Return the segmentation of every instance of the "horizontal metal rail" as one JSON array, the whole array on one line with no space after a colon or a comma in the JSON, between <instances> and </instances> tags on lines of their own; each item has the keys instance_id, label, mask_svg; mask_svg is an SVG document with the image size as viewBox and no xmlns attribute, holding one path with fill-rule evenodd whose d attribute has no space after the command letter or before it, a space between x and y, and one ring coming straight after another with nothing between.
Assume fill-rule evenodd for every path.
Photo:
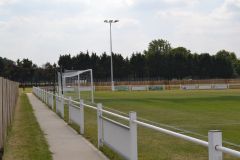
<instances>
[{"instance_id":1,"label":"horizontal metal rail","mask_svg":"<svg viewBox=\"0 0 240 160\"><path fill-rule=\"evenodd\" d=\"M129 129L131 128L127 126L116 121L111 119L104 116L100 116L101 118L109 122L116 124L116 125L121 127L125 129Z\"/></svg>"},{"instance_id":2,"label":"horizontal metal rail","mask_svg":"<svg viewBox=\"0 0 240 160\"><path fill-rule=\"evenodd\" d=\"M80 107L75 104L71 104L70 106L74 108L80 109Z\"/></svg>"},{"instance_id":3,"label":"horizontal metal rail","mask_svg":"<svg viewBox=\"0 0 240 160\"><path fill-rule=\"evenodd\" d=\"M199 139L188 136L175 132L165 129L155 126L150 124L135 120L134 122L138 124L147 128L149 128L163 133L174 136L175 137L176 137L192 142L203 146L208 147L208 142L201 140L199 140Z\"/></svg>"},{"instance_id":4,"label":"horizontal metal rail","mask_svg":"<svg viewBox=\"0 0 240 160\"><path fill-rule=\"evenodd\" d=\"M128 117L126 117L112 112L105 110L102 109L102 112L106 113L113 116L126 120L128 120L129 122L130 118Z\"/></svg>"},{"instance_id":5,"label":"horizontal metal rail","mask_svg":"<svg viewBox=\"0 0 240 160\"><path fill-rule=\"evenodd\" d=\"M85 106L92 109L97 110L97 107L92 106L87 104L82 104Z\"/></svg>"},{"instance_id":6,"label":"horizontal metal rail","mask_svg":"<svg viewBox=\"0 0 240 160\"><path fill-rule=\"evenodd\" d=\"M216 146L216 150L219 151L220 151L227 154L237 157L239 157L240 159L240 152L235 150L231 149L221 146Z\"/></svg>"}]
</instances>

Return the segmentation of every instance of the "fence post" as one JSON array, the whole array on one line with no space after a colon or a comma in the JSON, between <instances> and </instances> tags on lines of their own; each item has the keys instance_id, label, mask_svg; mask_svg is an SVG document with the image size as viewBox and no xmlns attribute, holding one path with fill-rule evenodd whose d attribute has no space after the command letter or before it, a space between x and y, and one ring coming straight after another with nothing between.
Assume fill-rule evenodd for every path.
<instances>
[{"instance_id":1,"label":"fence post","mask_svg":"<svg viewBox=\"0 0 240 160\"><path fill-rule=\"evenodd\" d=\"M130 137L131 141L131 160L137 160L138 158L137 143L137 124L134 122L137 118L136 112L130 112L129 115L130 119L129 123L130 121L129 127L130 125L130 133L131 139Z\"/></svg>"},{"instance_id":2,"label":"fence post","mask_svg":"<svg viewBox=\"0 0 240 160\"><path fill-rule=\"evenodd\" d=\"M41 99L43 103L44 101L44 93L42 89L41 90Z\"/></svg>"},{"instance_id":3,"label":"fence post","mask_svg":"<svg viewBox=\"0 0 240 160\"><path fill-rule=\"evenodd\" d=\"M83 100L80 100L80 134L84 134L84 104L83 106L84 102Z\"/></svg>"},{"instance_id":4,"label":"fence post","mask_svg":"<svg viewBox=\"0 0 240 160\"><path fill-rule=\"evenodd\" d=\"M43 101L45 104L45 91L43 89Z\"/></svg>"},{"instance_id":5,"label":"fence post","mask_svg":"<svg viewBox=\"0 0 240 160\"><path fill-rule=\"evenodd\" d=\"M45 91L45 102L48 106L47 102L48 100L47 101L48 97L48 94L46 90Z\"/></svg>"},{"instance_id":6,"label":"fence post","mask_svg":"<svg viewBox=\"0 0 240 160\"><path fill-rule=\"evenodd\" d=\"M47 99L46 101L47 97L47 94L45 90L44 91L44 101L46 105Z\"/></svg>"},{"instance_id":7,"label":"fence post","mask_svg":"<svg viewBox=\"0 0 240 160\"><path fill-rule=\"evenodd\" d=\"M209 145L208 143L209 160L222 160L222 152L216 150L216 146L222 146L222 132L218 130L210 130L208 133L208 141Z\"/></svg>"},{"instance_id":8,"label":"fence post","mask_svg":"<svg viewBox=\"0 0 240 160\"><path fill-rule=\"evenodd\" d=\"M49 94L47 90L46 92L46 103L49 108Z\"/></svg>"},{"instance_id":9,"label":"fence post","mask_svg":"<svg viewBox=\"0 0 240 160\"><path fill-rule=\"evenodd\" d=\"M47 103L50 109L50 102L49 104L50 101L50 97L49 99L50 95L48 91L47 94Z\"/></svg>"},{"instance_id":10,"label":"fence post","mask_svg":"<svg viewBox=\"0 0 240 160\"><path fill-rule=\"evenodd\" d=\"M56 94L55 99L55 110L56 114L58 111L57 110L58 106L60 103L59 102L60 98L59 97L58 98Z\"/></svg>"},{"instance_id":11,"label":"fence post","mask_svg":"<svg viewBox=\"0 0 240 160\"><path fill-rule=\"evenodd\" d=\"M53 112L54 110L54 94L52 94L51 97L52 105L51 103L52 107Z\"/></svg>"},{"instance_id":12,"label":"fence post","mask_svg":"<svg viewBox=\"0 0 240 160\"><path fill-rule=\"evenodd\" d=\"M69 96L68 105L69 116L68 119L69 117L68 122L71 123L72 123L71 118L70 109L72 102L72 98L70 97Z\"/></svg>"},{"instance_id":13,"label":"fence post","mask_svg":"<svg viewBox=\"0 0 240 160\"><path fill-rule=\"evenodd\" d=\"M59 107L63 108L63 112L61 113L62 115L63 120L64 118L64 113L65 115L64 110L65 106L64 105L64 95L61 95L61 106Z\"/></svg>"},{"instance_id":14,"label":"fence post","mask_svg":"<svg viewBox=\"0 0 240 160\"><path fill-rule=\"evenodd\" d=\"M41 98L41 92L39 87L37 87L38 95L39 98Z\"/></svg>"},{"instance_id":15,"label":"fence post","mask_svg":"<svg viewBox=\"0 0 240 160\"><path fill-rule=\"evenodd\" d=\"M47 103L50 109L50 102L49 104L50 100L50 94L47 90Z\"/></svg>"},{"instance_id":16,"label":"fence post","mask_svg":"<svg viewBox=\"0 0 240 160\"><path fill-rule=\"evenodd\" d=\"M42 99L42 91L39 87L40 97L41 101Z\"/></svg>"},{"instance_id":17,"label":"fence post","mask_svg":"<svg viewBox=\"0 0 240 160\"><path fill-rule=\"evenodd\" d=\"M97 123L98 127L98 148L102 147L103 145L102 139L103 135L103 131L102 116L101 118L102 114L102 105L103 104L99 103L97 105L97 121L98 125Z\"/></svg>"}]
</instances>

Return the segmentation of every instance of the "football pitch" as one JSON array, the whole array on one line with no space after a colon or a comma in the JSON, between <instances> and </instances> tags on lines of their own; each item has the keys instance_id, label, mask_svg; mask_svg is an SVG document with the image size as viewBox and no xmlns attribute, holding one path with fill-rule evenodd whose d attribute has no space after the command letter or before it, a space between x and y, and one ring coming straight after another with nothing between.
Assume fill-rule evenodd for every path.
<instances>
[{"instance_id":1,"label":"football pitch","mask_svg":"<svg viewBox=\"0 0 240 160\"><path fill-rule=\"evenodd\" d=\"M127 114L130 111L136 111L139 120L149 120L147 122L161 127L198 138L205 140L207 140L207 135L209 130L222 130L223 134L223 145L235 149L240 150L240 90L170 90L168 91L139 91L131 92L127 91L117 92L105 91L107 92L99 91L95 92L95 103L102 103L104 107L120 111ZM176 160L188 160L186 159L204 160L208 159L208 155L207 148L202 147L189 142L142 127L138 127L139 159L150 159L154 160L159 159L163 160L167 159ZM96 131L96 125L94 123L96 115L94 114L90 114L90 110L86 108L86 137L95 144L96 144ZM224 159L236 159L225 154ZM109 156L113 159L120 159L115 156L110 154Z\"/></svg>"}]
</instances>

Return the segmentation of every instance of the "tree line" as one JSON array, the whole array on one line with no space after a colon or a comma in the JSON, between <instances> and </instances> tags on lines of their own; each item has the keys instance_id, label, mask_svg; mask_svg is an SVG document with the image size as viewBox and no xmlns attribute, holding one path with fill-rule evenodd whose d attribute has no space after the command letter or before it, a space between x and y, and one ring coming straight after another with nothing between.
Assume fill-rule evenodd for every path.
<instances>
[{"instance_id":1,"label":"tree line","mask_svg":"<svg viewBox=\"0 0 240 160\"><path fill-rule=\"evenodd\" d=\"M27 83L25 82L33 83L50 82L54 82L55 76L55 72L56 64L53 64L53 65L47 62L47 63L40 67L39 67L31 61L32 60L26 59L18 60L15 62L6 58L4 58L0 57L0 76L15 81L22 83Z\"/></svg>"},{"instance_id":2,"label":"tree line","mask_svg":"<svg viewBox=\"0 0 240 160\"><path fill-rule=\"evenodd\" d=\"M121 54L113 53L113 58L114 80L119 81L128 80L126 81L143 80L156 80L165 79L169 80L176 79L200 79L223 78L234 78L240 76L240 60L237 58L235 53L224 50L220 50L216 54L202 53L201 54L193 53L189 50L183 47L173 48L169 42L162 39L158 39L149 43L148 49L142 52L143 53L137 52L132 54L128 57L123 57ZM76 70L93 69L94 81L110 81L110 55L105 53L99 55L95 53L91 53L87 52L81 52L73 57L69 54L59 55L58 65L47 63L40 67L35 64L29 59L24 59L15 61L0 57L0 76L21 82L52 82L56 80L56 72L61 70Z\"/></svg>"},{"instance_id":3,"label":"tree line","mask_svg":"<svg viewBox=\"0 0 240 160\"><path fill-rule=\"evenodd\" d=\"M240 74L240 60L236 57L235 53L224 50L218 51L215 55L211 55L208 53L196 54L198 53L191 53L191 51L183 47L172 48L169 42L165 40L160 39L158 40L154 40L149 43L148 49L141 53L140 52L134 53L129 57L124 58L121 54L113 54L113 60L114 80L116 81L129 80L127 81L136 80L148 80L165 79L169 80L176 79L194 79L229 78L238 77ZM71 56L70 54L61 55L59 58L58 65L64 69L73 70L81 70L89 68L93 69L94 75L94 79L98 81L109 81L110 77L110 56L105 53L99 56L95 53L87 53L81 52L75 56Z\"/></svg>"}]
</instances>

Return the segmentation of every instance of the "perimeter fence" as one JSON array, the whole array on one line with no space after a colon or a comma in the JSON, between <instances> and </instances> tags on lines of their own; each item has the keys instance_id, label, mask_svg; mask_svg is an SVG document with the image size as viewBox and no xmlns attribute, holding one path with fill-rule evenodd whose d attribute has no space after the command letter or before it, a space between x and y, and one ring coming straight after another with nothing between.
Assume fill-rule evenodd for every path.
<instances>
[{"instance_id":1,"label":"perimeter fence","mask_svg":"<svg viewBox=\"0 0 240 160\"><path fill-rule=\"evenodd\" d=\"M19 83L5 79L1 77L0 78L0 160L3 153L4 145L5 144L8 132L8 128L12 122L16 105L19 92L18 91Z\"/></svg>"}]
</instances>

